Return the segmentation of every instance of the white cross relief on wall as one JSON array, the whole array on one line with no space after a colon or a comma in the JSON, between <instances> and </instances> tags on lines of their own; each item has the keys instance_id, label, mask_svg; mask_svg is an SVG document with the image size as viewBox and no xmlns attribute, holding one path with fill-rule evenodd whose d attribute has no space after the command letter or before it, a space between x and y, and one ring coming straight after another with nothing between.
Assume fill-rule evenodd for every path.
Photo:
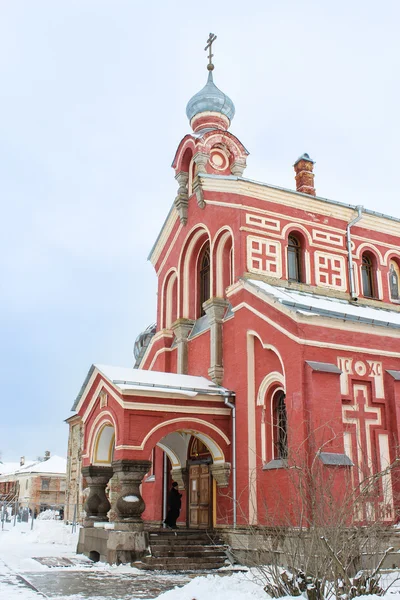
<instances>
[{"instance_id":1,"label":"white cross relief on wall","mask_svg":"<svg viewBox=\"0 0 400 600\"><path fill-rule=\"evenodd\" d=\"M344 291L346 290L346 277L345 260L343 256L325 253L326 252L315 252L316 278L317 285L328 287L332 287Z\"/></svg>"},{"instance_id":2,"label":"white cross relief on wall","mask_svg":"<svg viewBox=\"0 0 400 600\"><path fill-rule=\"evenodd\" d=\"M374 433L372 427L382 427L382 408L377 406L371 406L370 390L368 384L355 383L353 387L353 403L342 406L343 423L355 426L355 457L354 453L354 446L352 442L353 437L350 431L345 432L345 443L346 453L358 468L358 484L366 483L364 489L369 489L371 495L374 488L371 477L380 473L376 481L382 491L380 498L375 498L378 502L377 506L380 518L390 521L393 517L393 495L391 475L390 470L385 471L390 464L390 458L388 434L384 432L379 432L375 439L378 462L375 469L373 458L373 450L372 446ZM370 517L373 518L375 508L373 502L366 502ZM362 492L362 485L360 491Z\"/></svg>"},{"instance_id":3,"label":"white cross relief on wall","mask_svg":"<svg viewBox=\"0 0 400 600\"><path fill-rule=\"evenodd\" d=\"M247 265L250 272L260 273L279 278L282 276L281 246L280 242L254 236L248 236L247 241Z\"/></svg>"}]
</instances>

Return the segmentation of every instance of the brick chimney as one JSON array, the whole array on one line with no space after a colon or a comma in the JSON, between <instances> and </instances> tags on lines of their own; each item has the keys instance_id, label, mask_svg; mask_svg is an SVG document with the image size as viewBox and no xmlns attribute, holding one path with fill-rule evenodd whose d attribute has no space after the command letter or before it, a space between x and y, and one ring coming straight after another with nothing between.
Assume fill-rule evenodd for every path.
<instances>
[{"instance_id":1,"label":"brick chimney","mask_svg":"<svg viewBox=\"0 0 400 600\"><path fill-rule=\"evenodd\" d=\"M50 451L46 450L44 454L44 459L45 461L49 459L50 457Z\"/></svg>"},{"instance_id":2,"label":"brick chimney","mask_svg":"<svg viewBox=\"0 0 400 600\"><path fill-rule=\"evenodd\" d=\"M25 456L21 456L23 457L20 457L20 466L24 466L25 462Z\"/></svg>"},{"instance_id":3,"label":"brick chimney","mask_svg":"<svg viewBox=\"0 0 400 600\"><path fill-rule=\"evenodd\" d=\"M309 156L306 152L301 156L300 156L294 164L296 185L296 190L300 192L315 196L316 195L316 191L314 187L314 178L313 167L315 163Z\"/></svg>"}]
</instances>

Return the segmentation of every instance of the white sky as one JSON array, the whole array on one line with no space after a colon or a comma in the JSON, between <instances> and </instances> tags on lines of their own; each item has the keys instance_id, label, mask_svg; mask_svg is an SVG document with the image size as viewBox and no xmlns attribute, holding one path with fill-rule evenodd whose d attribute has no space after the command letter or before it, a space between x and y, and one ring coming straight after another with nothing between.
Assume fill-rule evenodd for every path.
<instances>
[{"instance_id":1,"label":"white sky","mask_svg":"<svg viewBox=\"0 0 400 600\"><path fill-rule=\"evenodd\" d=\"M250 152L246 177L286 187L294 188L292 162L305 151L315 160L317 194L400 217L398 194L399 129L400 3L394 1L339 0L335 2L282 0L210 2L95 0L0 0L0 199L1 203L0 268L0 373L2 381L0 439L3 460L42 455L47 448L57 454L66 454L67 428L64 421L92 362L131 366L134 339L156 316L156 279L147 256L178 190L171 164L178 142L189 130L185 112L186 101L206 83L206 54L203 49L210 30L216 33L214 81L234 101L237 110L231 128Z\"/></svg>"}]
</instances>

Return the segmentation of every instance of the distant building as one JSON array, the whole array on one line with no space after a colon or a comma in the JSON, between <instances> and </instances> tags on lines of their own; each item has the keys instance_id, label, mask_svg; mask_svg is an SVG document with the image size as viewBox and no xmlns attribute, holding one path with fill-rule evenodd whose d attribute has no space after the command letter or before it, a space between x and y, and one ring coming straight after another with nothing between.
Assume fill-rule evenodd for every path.
<instances>
[{"instance_id":1,"label":"distant building","mask_svg":"<svg viewBox=\"0 0 400 600\"><path fill-rule=\"evenodd\" d=\"M0 500L17 501L21 508L27 508L39 512L51 508L57 509L64 508L66 480L66 470L67 460L58 456L51 457L48 453L49 458L42 460L25 462L25 458L21 457L20 463L0 463Z\"/></svg>"}]
</instances>

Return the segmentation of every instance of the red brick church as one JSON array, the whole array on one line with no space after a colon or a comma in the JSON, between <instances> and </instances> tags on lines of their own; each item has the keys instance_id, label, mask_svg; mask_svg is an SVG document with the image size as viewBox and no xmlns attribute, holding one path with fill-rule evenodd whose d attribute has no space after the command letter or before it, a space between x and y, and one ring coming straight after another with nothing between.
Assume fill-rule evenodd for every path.
<instances>
[{"instance_id":1,"label":"red brick church","mask_svg":"<svg viewBox=\"0 0 400 600\"><path fill-rule=\"evenodd\" d=\"M140 531L143 522L160 524L165 516L167 491L172 481L178 482L183 501L178 526L227 529L284 522L282 505L290 506L291 518L296 521L296 507L307 490L291 485L294 470L317 468L322 482L334 481L332 495L337 503L351 489L358 490L375 476L373 490L354 518L362 520L369 516L392 524L399 510L399 491L394 468L400 436L400 219L316 195L312 159L305 153L294 162L295 190L246 179L247 149L231 130L235 111L233 101L215 85L210 51L207 84L189 100L186 110L190 128L176 150L173 165L178 186L177 195L149 256L158 278L157 323L139 336L135 346L136 368L92 365L74 406L77 416L70 418L82 433L81 464L89 494L86 506L86 530L101 522L108 531Z\"/></svg>"}]
</instances>

